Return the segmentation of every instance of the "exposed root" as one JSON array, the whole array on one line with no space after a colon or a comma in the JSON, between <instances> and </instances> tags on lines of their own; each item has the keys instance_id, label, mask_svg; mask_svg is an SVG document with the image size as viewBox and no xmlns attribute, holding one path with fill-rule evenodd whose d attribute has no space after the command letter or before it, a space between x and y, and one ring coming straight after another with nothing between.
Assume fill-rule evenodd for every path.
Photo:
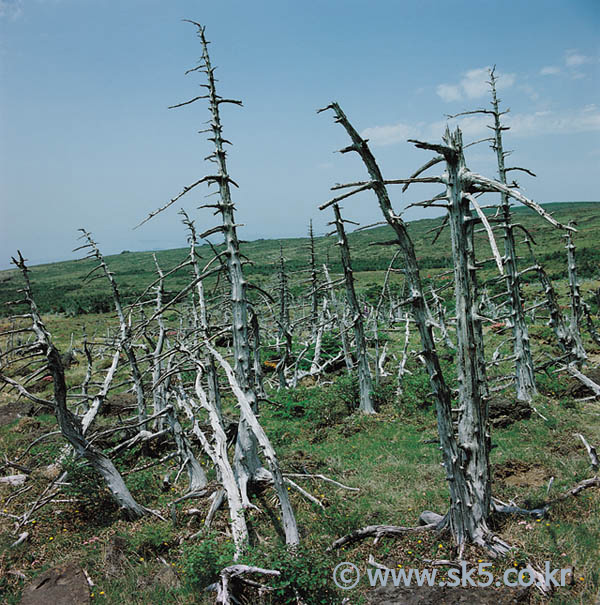
<instances>
[{"instance_id":1,"label":"exposed root","mask_svg":"<svg viewBox=\"0 0 600 605\"><path fill-rule=\"evenodd\" d=\"M492 508L493 512L503 514L514 514L524 516L528 516L536 518L544 518L548 511L548 505L541 508L528 510L514 505L504 503L495 498L492 498Z\"/></svg>"},{"instance_id":2,"label":"exposed root","mask_svg":"<svg viewBox=\"0 0 600 605\"><path fill-rule=\"evenodd\" d=\"M311 502L317 505L324 510L325 507L321 501L311 494L287 477L284 476L284 482L296 490Z\"/></svg>"},{"instance_id":3,"label":"exposed root","mask_svg":"<svg viewBox=\"0 0 600 605\"><path fill-rule=\"evenodd\" d=\"M246 574L256 573L269 576L280 576L279 570L273 570L245 565L232 565L221 570L220 575L220 580L216 587L217 594L216 603L222 605L232 605L238 601L232 596L231 591L235 584L236 580L240 581L255 588L258 588L259 592L266 592L273 589L267 586L246 578L242 577Z\"/></svg>"},{"instance_id":4,"label":"exposed root","mask_svg":"<svg viewBox=\"0 0 600 605\"><path fill-rule=\"evenodd\" d=\"M546 505L548 506L553 504L564 500L572 496L576 496L583 490L595 487L600 487L600 476L596 476L582 481L572 488L568 490L554 499L549 501Z\"/></svg>"}]
</instances>

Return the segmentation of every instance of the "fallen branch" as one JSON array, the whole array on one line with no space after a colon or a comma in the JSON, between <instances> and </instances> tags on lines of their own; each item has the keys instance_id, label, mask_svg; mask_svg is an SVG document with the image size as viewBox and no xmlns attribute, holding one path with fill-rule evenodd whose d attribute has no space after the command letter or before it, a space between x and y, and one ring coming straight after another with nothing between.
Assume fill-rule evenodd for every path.
<instances>
[{"instance_id":1,"label":"fallen branch","mask_svg":"<svg viewBox=\"0 0 600 605\"><path fill-rule=\"evenodd\" d=\"M371 537L375 537L375 543L382 537L387 536L401 536L407 533L417 533L435 530L438 526L437 522L426 525L413 527L409 527L382 525L378 525L368 526L355 530L333 542L331 546L327 548L327 553L342 546Z\"/></svg>"},{"instance_id":2,"label":"fallen branch","mask_svg":"<svg viewBox=\"0 0 600 605\"><path fill-rule=\"evenodd\" d=\"M321 474L295 473L283 473L284 477L296 477L313 478L317 478L341 488L351 491L360 491L360 488L350 487L345 485L325 476Z\"/></svg>"}]
</instances>

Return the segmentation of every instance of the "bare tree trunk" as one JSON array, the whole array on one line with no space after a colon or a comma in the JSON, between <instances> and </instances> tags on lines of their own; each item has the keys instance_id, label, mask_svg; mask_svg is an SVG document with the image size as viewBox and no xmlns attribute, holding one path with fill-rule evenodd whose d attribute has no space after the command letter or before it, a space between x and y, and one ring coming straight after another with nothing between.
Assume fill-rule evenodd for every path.
<instances>
[{"instance_id":1,"label":"bare tree trunk","mask_svg":"<svg viewBox=\"0 0 600 605\"><path fill-rule=\"evenodd\" d=\"M569 326L572 337L578 348L586 356L580 328L585 310L585 303L582 301L579 282L577 274L575 254L575 247L571 230L565 233L567 254L568 272L571 306L570 321ZM576 225L572 220L568 225L573 227Z\"/></svg>"},{"instance_id":2,"label":"bare tree trunk","mask_svg":"<svg viewBox=\"0 0 600 605\"><path fill-rule=\"evenodd\" d=\"M353 143L341 152L355 151L359 154L371 178L370 187L376 194L381 211L385 219L394 230L397 238L396 242L402 252L404 258L405 278L409 291L407 302L411 304L414 318L421 338L422 354L425 360L433 395L436 401L438 430L450 493L452 504L460 499L457 483L457 474L461 471L458 467L458 452L452 422L451 394L443 376L433 337L431 324L428 320L419 270L413 245L405 225L400 216L393 210L383 177L367 142L359 135L337 103L333 103L325 109L333 109L337 122L343 126ZM332 203L330 202L319 207L322 209Z\"/></svg>"},{"instance_id":3,"label":"bare tree trunk","mask_svg":"<svg viewBox=\"0 0 600 605\"><path fill-rule=\"evenodd\" d=\"M347 340L346 327L343 315L340 311L333 287L333 285L326 263L323 267L325 277L330 297L332 312L336 315L338 326L340 333L340 338L347 372L351 374L353 370L353 363Z\"/></svg>"},{"instance_id":4,"label":"bare tree trunk","mask_svg":"<svg viewBox=\"0 0 600 605\"><path fill-rule=\"evenodd\" d=\"M198 261L198 256L196 251L197 241L197 234L194 223L189 217L183 208L180 212L183 216L183 221L190 233L189 239L190 247L190 262L192 266L198 302L198 313L195 306L192 302L192 309L196 316L195 320L200 330L200 334L203 339L208 339L209 335L209 327L204 290L203 280ZM212 356L206 355L204 359L205 365L205 373L207 377L208 393L209 401L214 404L218 414L221 415L221 405L220 394L217 371Z\"/></svg>"},{"instance_id":5,"label":"bare tree trunk","mask_svg":"<svg viewBox=\"0 0 600 605\"><path fill-rule=\"evenodd\" d=\"M220 412L206 394L201 383L202 372L199 370L196 377L195 388L201 407L208 413L213 439L212 445L199 427L198 421L187 397L181 390L177 397L179 404L185 411L188 418L192 423L192 430L201 442L214 464L226 494L228 503L233 539L236 549L236 558L244 551L248 544L248 531L245 516L243 501L234 473L227 454L227 438L222 423Z\"/></svg>"},{"instance_id":6,"label":"bare tree trunk","mask_svg":"<svg viewBox=\"0 0 600 605\"><path fill-rule=\"evenodd\" d=\"M120 344L126 355L129 363L136 397L138 412L138 418L141 423L140 430L145 430L145 423L142 422L147 418L146 404L142 376L132 344L131 321L131 314L127 320L124 313L119 289L113 274L109 269L105 261L90 233L81 228L82 238L86 239L88 243L80 247L91 249L90 257L96 258L99 264L90 274L98 269L102 270L111 287L112 295L120 327Z\"/></svg>"},{"instance_id":7,"label":"bare tree trunk","mask_svg":"<svg viewBox=\"0 0 600 605\"><path fill-rule=\"evenodd\" d=\"M251 307L250 312L250 327L253 356L253 376L256 395L261 398L266 398L266 394L263 383L263 377L260 356L260 325L257 315Z\"/></svg>"},{"instance_id":8,"label":"bare tree trunk","mask_svg":"<svg viewBox=\"0 0 600 605\"><path fill-rule=\"evenodd\" d=\"M358 364L358 372L360 399L359 408L361 412L368 414L375 413L372 397L373 385L368 362L366 341L364 333L363 316L355 292L350 252L343 222L338 205L334 203L335 224L338 236L338 243L340 247L342 262L344 273L347 297L353 319L356 352Z\"/></svg>"},{"instance_id":9,"label":"bare tree trunk","mask_svg":"<svg viewBox=\"0 0 600 605\"><path fill-rule=\"evenodd\" d=\"M245 420L259 443L268 464L274 486L279 500L287 545L294 546L299 543L299 536L295 517L290 503L288 494L275 452L264 430L260 424L244 391L238 383L237 378L230 365L210 344L206 343L207 347L225 371L231 387L239 404L241 415Z\"/></svg>"},{"instance_id":10,"label":"bare tree trunk","mask_svg":"<svg viewBox=\"0 0 600 605\"><path fill-rule=\"evenodd\" d=\"M291 357L292 345L292 338L290 330L290 320L289 301L288 282L285 270L285 263L281 246L280 249L279 286L279 317L278 321L279 327L279 336L280 358L277 365L277 369L279 380L279 388L287 388L287 384L285 372L288 362Z\"/></svg>"},{"instance_id":11,"label":"bare tree trunk","mask_svg":"<svg viewBox=\"0 0 600 605\"><path fill-rule=\"evenodd\" d=\"M241 106L241 102L222 98L217 94L213 68L208 51L208 46L203 27L196 23L203 50L201 64L198 69L206 73L209 105L212 116L210 124L211 138L214 144L215 150L209 158L216 163L219 173L209 180L218 184L220 200L215 206L221 215L222 225L217 229L222 231L225 239L225 255L231 289L232 332L235 370L237 380L254 413L258 413L258 400L253 383L248 328L248 314L247 283L242 270L240 247L234 213L234 204L231 197L230 185L232 181L228 174L224 146L226 142L222 135L222 127L219 108L222 103L233 103ZM259 477L262 465L259 459L256 439L249 427L243 415L239 422L234 463L235 470L239 478L243 499L247 502L247 483Z\"/></svg>"},{"instance_id":12,"label":"bare tree trunk","mask_svg":"<svg viewBox=\"0 0 600 605\"><path fill-rule=\"evenodd\" d=\"M488 421L488 403L484 397L486 380L484 369L485 365L480 334L481 324L477 311L477 286L473 247L473 235L474 221L461 175L466 169L464 162L461 134L458 130L452 134L447 131L445 141L453 151L446 154L448 208L454 265L458 364L459 411L457 435L460 467L463 472L457 477L461 498L451 506L450 522L454 535L459 537L459 544L467 539L480 544L488 543L490 532L487 524L490 511L491 487L489 458L490 440Z\"/></svg>"},{"instance_id":13,"label":"bare tree trunk","mask_svg":"<svg viewBox=\"0 0 600 605\"><path fill-rule=\"evenodd\" d=\"M579 332L573 333L567 324L561 311L557 296L550 279L543 268L536 260L529 238L526 237L525 242L527 245L534 263L534 267L536 271L546 299L546 303L549 313L549 323L555 334L559 347L565 354L569 360L581 365L587 358Z\"/></svg>"},{"instance_id":14,"label":"bare tree trunk","mask_svg":"<svg viewBox=\"0 0 600 605\"><path fill-rule=\"evenodd\" d=\"M317 333L320 325L318 314L319 300L319 290L318 275L316 267L316 257L314 235L312 222L312 218L309 223L309 252L310 274L310 317L311 333L313 341L315 341L317 337Z\"/></svg>"},{"instance_id":15,"label":"bare tree trunk","mask_svg":"<svg viewBox=\"0 0 600 605\"><path fill-rule=\"evenodd\" d=\"M188 438L179 422L175 409L171 406L166 414L166 420L176 445L182 466L186 468L188 475L190 493L200 492L207 484L207 477L201 465L196 458ZM154 255L154 259L159 278L157 289L156 307L158 316L159 333L152 357L153 365L153 391L155 403L154 414L161 412L166 406L167 384L162 375L162 356L166 332L161 312L163 304L164 284L164 275Z\"/></svg>"},{"instance_id":16,"label":"bare tree trunk","mask_svg":"<svg viewBox=\"0 0 600 605\"><path fill-rule=\"evenodd\" d=\"M513 339L513 352L515 359L516 394L518 399L529 402L537 393L529 336L525 317L523 297L521 293L520 276L517 264L517 256L509 200L507 193L501 193L501 204L503 221L505 254L503 260L506 277L506 283L511 305L510 317ZM490 70L490 81L494 122L494 146L497 156L499 180L502 184L507 185L505 161L506 153L503 149L502 131L509 128L501 125L501 117L504 112L500 112L496 90L496 79L494 70Z\"/></svg>"}]
</instances>

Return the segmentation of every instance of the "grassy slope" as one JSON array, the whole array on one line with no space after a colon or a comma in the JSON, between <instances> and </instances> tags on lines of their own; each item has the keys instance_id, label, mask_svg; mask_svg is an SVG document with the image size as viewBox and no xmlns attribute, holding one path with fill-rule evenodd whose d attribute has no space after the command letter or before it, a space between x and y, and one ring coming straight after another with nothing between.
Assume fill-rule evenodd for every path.
<instances>
[{"instance_id":1,"label":"grassy slope","mask_svg":"<svg viewBox=\"0 0 600 605\"><path fill-rule=\"evenodd\" d=\"M36 266L32 272L33 287L39 294L41 309L45 312L59 311L76 312L80 310L103 312L111 308L108 288L103 279L84 284L82 280L94 266L93 261L67 261ZM580 272L583 277L590 277L600 263L600 251L597 247L597 235L600 231L600 206L593 202L574 202L545 205L559 221L577 220L580 231L576 239L580 260ZM244 244L243 251L253 263L247 271L250 280L259 285L264 285L272 274L279 257L280 244L283 248L289 272L306 269L307 261L306 237L280 240L258 240ZM360 286L379 282L394 253L394 247L370 245L392 239L391 229L387 225L351 234L349 239L352 247L354 269ZM523 206L514 210L518 219L536 239L539 258L553 278L565 276L566 268L561 234ZM131 300L141 293L155 278L154 266L151 252L132 252L107 257L107 262L114 273L124 298ZM433 236L430 231L440 225L440 219L422 219L408 225L424 275L434 274L451 267L451 255L448 229L444 231L434 246L430 246ZM0 313L7 313L2 302L18 300L19 277L14 270L0 272ZM333 272L341 271L338 252L333 238L317 238L317 258L319 262L327 262ZM158 260L164 270L174 267L186 257L185 248L156 252ZM189 276L182 271L168 279L166 284L167 290L176 291L189 282ZM198 250L206 261L213 255L206 244ZM489 247L480 235L482 256L490 256ZM502 247L501 236L497 244Z\"/></svg>"}]
</instances>

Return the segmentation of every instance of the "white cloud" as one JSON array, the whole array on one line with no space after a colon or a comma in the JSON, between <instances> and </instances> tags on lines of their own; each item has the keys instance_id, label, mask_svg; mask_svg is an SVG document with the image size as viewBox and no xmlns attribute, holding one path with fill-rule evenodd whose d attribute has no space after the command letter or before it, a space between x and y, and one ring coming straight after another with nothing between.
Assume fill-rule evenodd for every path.
<instances>
[{"instance_id":1,"label":"white cloud","mask_svg":"<svg viewBox=\"0 0 600 605\"><path fill-rule=\"evenodd\" d=\"M540 70L540 75L556 75L560 73L561 73L561 69L559 67L555 66L546 66Z\"/></svg>"},{"instance_id":2,"label":"white cloud","mask_svg":"<svg viewBox=\"0 0 600 605\"><path fill-rule=\"evenodd\" d=\"M525 137L549 134L555 135L585 133L600 131L600 107L594 103L579 109L564 111L542 111L530 113L514 114L509 113L504 116L504 124L510 127L510 136L518 136ZM488 126L490 122L488 115L469 115L446 121L442 120L426 124L422 123L412 126L402 123L365 129L362 134L365 138L369 138L372 144L376 146L384 146L406 141L409 137L433 141L439 141L447 125L451 127L460 126L465 138L465 142L490 136L491 132Z\"/></svg>"},{"instance_id":3,"label":"white cloud","mask_svg":"<svg viewBox=\"0 0 600 605\"><path fill-rule=\"evenodd\" d=\"M438 96L447 102L457 101L464 97L471 99L482 97L489 93L489 67L483 67L470 70L464 73L460 81L456 84L440 84L436 90ZM504 89L513 85L515 81L515 74L504 74L497 72L498 81L496 85L498 90Z\"/></svg>"},{"instance_id":4,"label":"white cloud","mask_svg":"<svg viewBox=\"0 0 600 605\"><path fill-rule=\"evenodd\" d=\"M554 135L561 134L573 134L600 131L600 108L595 105L589 105L581 109L565 111L543 111L526 114L507 114L505 122L511 128L510 133L515 136L532 136L550 134Z\"/></svg>"},{"instance_id":5,"label":"white cloud","mask_svg":"<svg viewBox=\"0 0 600 605\"><path fill-rule=\"evenodd\" d=\"M367 139L375 145L384 146L406 141L409 138L417 137L421 129L417 126L412 126L402 123L396 123L398 124L371 127L366 129L361 132L361 136Z\"/></svg>"},{"instance_id":6,"label":"white cloud","mask_svg":"<svg viewBox=\"0 0 600 605\"><path fill-rule=\"evenodd\" d=\"M461 94L459 86L456 86L444 84L441 84L437 87L436 92L443 100L447 102L456 101L461 98Z\"/></svg>"},{"instance_id":7,"label":"white cloud","mask_svg":"<svg viewBox=\"0 0 600 605\"><path fill-rule=\"evenodd\" d=\"M575 49L571 49L566 51L565 56L565 65L569 67L576 67L591 62L592 58L584 55L580 53Z\"/></svg>"}]
</instances>

